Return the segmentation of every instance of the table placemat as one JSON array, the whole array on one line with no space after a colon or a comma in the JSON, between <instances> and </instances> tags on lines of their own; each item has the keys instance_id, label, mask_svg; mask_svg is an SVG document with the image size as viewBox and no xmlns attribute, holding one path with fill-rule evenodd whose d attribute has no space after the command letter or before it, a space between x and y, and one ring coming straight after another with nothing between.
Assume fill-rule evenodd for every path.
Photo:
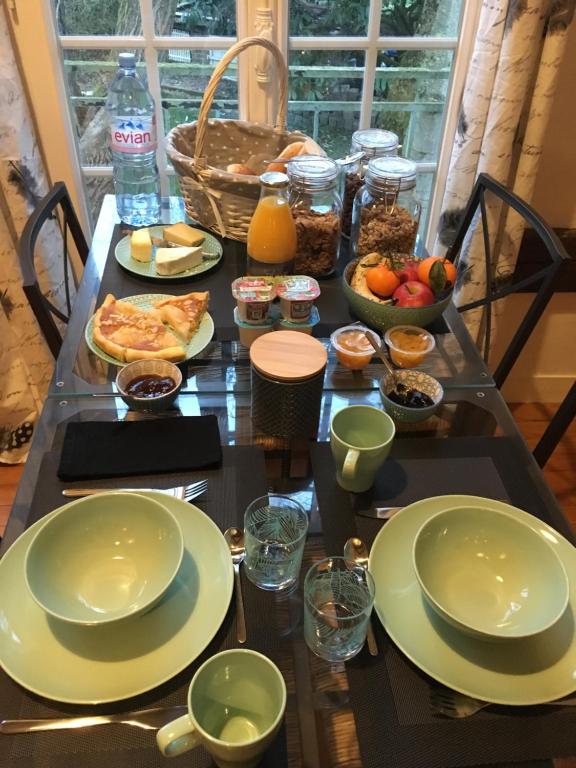
<instances>
[{"instance_id":1,"label":"table placemat","mask_svg":"<svg viewBox=\"0 0 576 768\"><path fill-rule=\"evenodd\" d=\"M0 765L4 768L96 768L125 768L129 765L139 768L165 768L167 761L156 747L155 732L122 725L109 725L83 730L0 736ZM77 714L100 713L185 704L188 685L195 671L203 661L221 650L236 647L235 600L233 595L229 610L221 628L203 653L185 670L166 683L145 694L118 703L85 707L49 701L26 691L0 671L0 712L2 718L28 718L70 716ZM267 492L264 455L261 449L245 446L224 446L222 468L154 476L154 487L162 488L208 478L208 491L194 502L222 529L242 523L244 510L250 501ZM261 622L262 615L270 615L270 596L242 578L247 630L247 647L262 652L279 664L282 637L270 621ZM54 451L44 456L35 495L30 510L29 525L67 501L60 492L75 485L59 481L56 475L60 454ZM286 734L284 727L262 760L262 766L281 768L287 764ZM192 768L207 768L214 764L207 752L201 747L169 761L171 765ZM130 477L129 482L120 478L92 483L96 487L150 487L150 477Z\"/></svg>"},{"instance_id":2,"label":"table placemat","mask_svg":"<svg viewBox=\"0 0 576 768\"><path fill-rule=\"evenodd\" d=\"M423 765L427 768L457 768L509 762L537 765L551 757L576 755L576 711L570 708L493 706L468 718L453 720L434 714L429 705L430 689L436 684L407 659L387 636L375 616L373 623L380 653L372 658L365 649L347 664L350 695L364 768L412 768ZM504 438L449 438L442 440L416 440L408 438L395 441L390 456L377 475L374 492L355 497L339 487L335 479L335 467L329 443L319 443L311 447L312 467L327 554L341 553L347 538L358 535L370 547L384 522L355 515L353 509L365 509L364 503L382 506L401 506L422 498L451 493L465 493L508 501L542 518L542 511L528 475L516 459L509 441ZM558 520L545 520L561 531Z\"/></svg>"},{"instance_id":3,"label":"table placemat","mask_svg":"<svg viewBox=\"0 0 576 768\"><path fill-rule=\"evenodd\" d=\"M246 273L246 249L245 244L230 240L223 240L223 257L217 266L208 272L186 279L163 280L161 286L157 281L130 273L122 268L115 259L114 252L116 245L127 232L121 225L115 225L96 305L100 306L107 294L112 293L118 298L152 292L180 295L193 291L210 290L210 305L209 310L215 325L214 339L220 341L238 340L238 331L233 319L233 313L236 303L231 292L231 284L234 279ZM314 336L322 338L328 337L336 329L357 320L351 312L341 284L343 270L349 260L347 244L343 242L336 270L331 276L319 279L321 294L316 303L321 320L314 329ZM433 334L446 333L448 328L441 318L429 327Z\"/></svg>"}]
</instances>

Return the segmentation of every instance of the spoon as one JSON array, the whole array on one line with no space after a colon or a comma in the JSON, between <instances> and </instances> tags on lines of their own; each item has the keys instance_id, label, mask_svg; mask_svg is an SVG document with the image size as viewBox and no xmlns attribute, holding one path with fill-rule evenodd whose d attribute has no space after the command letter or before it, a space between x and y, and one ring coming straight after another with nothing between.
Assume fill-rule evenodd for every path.
<instances>
[{"instance_id":1,"label":"spoon","mask_svg":"<svg viewBox=\"0 0 576 768\"><path fill-rule=\"evenodd\" d=\"M244 534L243 530L234 527L230 527L225 531L224 536L232 557L235 581L236 604L237 614L237 639L239 643L246 643L246 631L243 600L240 576L240 565L245 557Z\"/></svg>"},{"instance_id":2,"label":"spoon","mask_svg":"<svg viewBox=\"0 0 576 768\"><path fill-rule=\"evenodd\" d=\"M397 384L396 372L395 370L389 361L382 347L376 334L372 331L368 329L364 329L364 334L367 339L384 365L391 377L395 389Z\"/></svg>"},{"instance_id":3,"label":"spoon","mask_svg":"<svg viewBox=\"0 0 576 768\"><path fill-rule=\"evenodd\" d=\"M344 557L367 571L369 557L368 550L364 542L360 538L352 537L347 540L344 547ZM373 656L378 656L378 649L372 626L371 620L369 618L367 630L367 642L369 653Z\"/></svg>"}]
</instances>

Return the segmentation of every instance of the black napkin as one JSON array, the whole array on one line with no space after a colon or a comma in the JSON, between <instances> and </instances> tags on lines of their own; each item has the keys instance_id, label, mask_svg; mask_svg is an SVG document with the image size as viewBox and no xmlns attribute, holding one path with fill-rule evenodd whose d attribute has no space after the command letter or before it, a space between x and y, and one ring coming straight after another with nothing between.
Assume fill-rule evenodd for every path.
<instances>
[{"instance_id":1,"label":"black napkin","mask_svg":"<svg viewBox=\"0 0 576 768\"><path fill-rule=\"evenodd\" d=\"M218 423L215 415L120 422L73 422L67 425L57 477L64 480L90 479L183 471L211 466L221 462L222 456Z\"/></svg>"}]
</instances>

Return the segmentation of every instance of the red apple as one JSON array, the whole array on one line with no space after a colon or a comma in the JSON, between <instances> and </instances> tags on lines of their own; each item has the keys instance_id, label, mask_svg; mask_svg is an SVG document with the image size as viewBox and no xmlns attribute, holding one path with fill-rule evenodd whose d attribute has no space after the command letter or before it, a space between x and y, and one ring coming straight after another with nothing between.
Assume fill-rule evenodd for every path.
<instances>
[{"instance_id":1,"label":"red apple","mask_svg":"<svg viewBox=\"0 0 576 768\"><path fill-rule=\"evenodd\" d=\"M393 294L393 297L396 301L396 306L403 307L418 307L432 305L435 301L435 296L431 289L423 283L413 280L409 280L400 285Z\"/></svg>"},{"instance_id":2,"label":"red apple","mask_svg":"<svg viewBox=\"0 0 576 768\"><path fill-rule=\"evenodd\" d=\"M418 281L418 270L419 260L409 259L404 262L402 267L394 270L395 275L400 279L401 283L404 283L408 281Z\"/></svg>"}]
</instances>

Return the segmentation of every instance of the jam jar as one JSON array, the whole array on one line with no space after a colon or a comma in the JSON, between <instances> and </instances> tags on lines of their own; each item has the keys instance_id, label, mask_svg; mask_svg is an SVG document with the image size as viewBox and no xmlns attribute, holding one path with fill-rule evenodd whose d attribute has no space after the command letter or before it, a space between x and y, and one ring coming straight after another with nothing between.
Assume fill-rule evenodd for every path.
<instances>
[{"instance_id":1,"label":"jam jar","mask_svg":"<svg viewBox=\"0 0 576 768\"><path fill-rule=\"evenodd\" d=\"M297 233L297 243L294 268L296 274L318 277L324 277L333 272L338 258L341 224L341 201L338 189L339 168L335 160L325 157L303 155L289 161L287 171L290 182L289 202Z\"/></svg>"},{"instance_id":2,"label":"jam jar","mask_svg":"<svg viewBox=\"0 0 576 768\"><path fill-rule=\"evenodd\" d=\"M410 255L414 253L421 211L421 207L416 195L416 164L408 159L397 157L378 157L369 162L364 184L356 194L353 207L351 239L353 257L361 258L373 252L384 256L393 252Z\"/></svg>"},{"instance_id":3,"label":"jam jar","mask_svg":"<svg viewBox=\"0 0 576 768\"><path fill-rule=\"evenodd\" d=\"M362 185L369 161L373 158L384 156L394 156L398 155L399 140L397 135L390 131L373 128L355 131L352 136L350 152L348 158L339 161L342 171L340 181L340 192L343 200L342 215L342 233L349 237L350 234L353 203L356 194Z\"/></svg>"}]
</instances>

